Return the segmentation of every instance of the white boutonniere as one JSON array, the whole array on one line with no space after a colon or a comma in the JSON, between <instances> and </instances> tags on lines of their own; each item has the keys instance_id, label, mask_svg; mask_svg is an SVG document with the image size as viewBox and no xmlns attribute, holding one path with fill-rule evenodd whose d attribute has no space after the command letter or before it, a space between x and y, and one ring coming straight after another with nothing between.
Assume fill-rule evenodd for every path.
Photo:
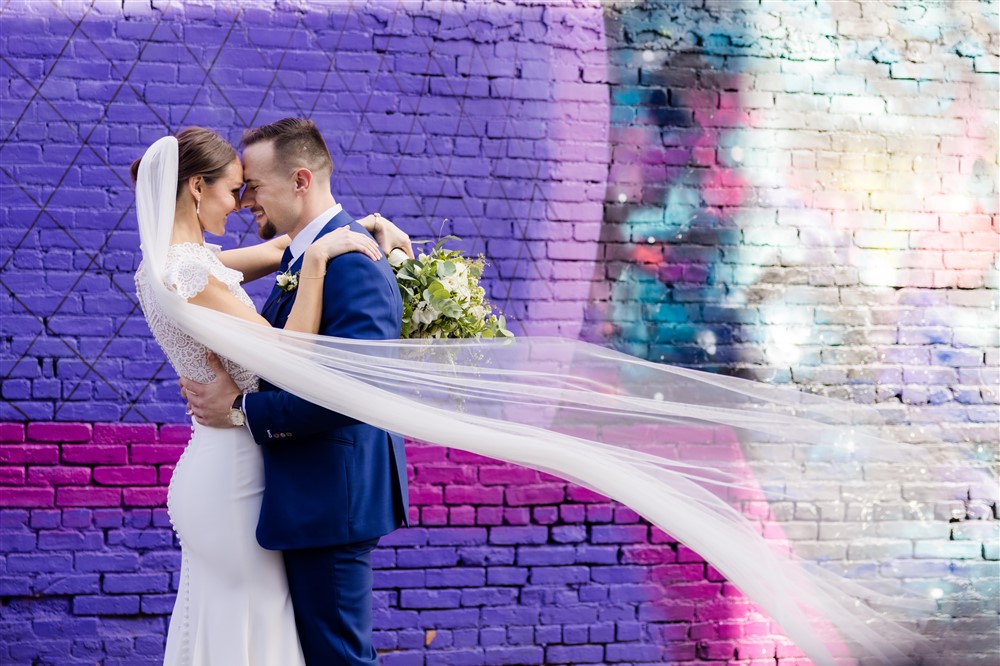
<instances>
[{"instance_id":1,"label":"white boutonniere","mask_svg":"<svg viewBox=\"0 0 1000 666\"><path fill-rule=\"evenodd\" d=\"M277 275L276 278L276 284L279 289L286 293L294 291L297 287L299 276L299 272L291 273L290 269Z\"/></svg>"}]
</instances>

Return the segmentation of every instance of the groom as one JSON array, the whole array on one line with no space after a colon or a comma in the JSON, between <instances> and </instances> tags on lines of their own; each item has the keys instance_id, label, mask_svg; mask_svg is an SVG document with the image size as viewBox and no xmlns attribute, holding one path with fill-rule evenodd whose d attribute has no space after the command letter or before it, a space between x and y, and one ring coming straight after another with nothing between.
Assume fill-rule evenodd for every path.
<instances>
[{"instance_id":1,"label":"groom","mask_svg":"<svg viewBox=\"0 0 1000 666\"><path fill-rule=\"evenodd\" d=\"M259 392L242 395L227 374L216 368L217 380L207 385L181 380L190 404L206 414L198 422L215 427L248 427L263 453L265 485L256 537L263 548L282 551L302 647L308 666L373 665L379 660L371 644L372 579L371 554L380 538L407 522L408 502L405 453L401 437L307 402L262 380ZM335 201L330 188L332 161L325 142L312 121L290 118L246 131L243 138L244 191L240 205L253 213L262 239L286 233L292 238L278 271L296 274L305 250L316 238L346 224L359 233L367 233ZM403 306L393 273L384 255L376 262L363 254L351 252L332 259L326 272L320 330L321 335L362 339L394 339L400 336ZM297 293L275 285L261 313L274 326L283 328Z\"/></svg>"}]
</instances>

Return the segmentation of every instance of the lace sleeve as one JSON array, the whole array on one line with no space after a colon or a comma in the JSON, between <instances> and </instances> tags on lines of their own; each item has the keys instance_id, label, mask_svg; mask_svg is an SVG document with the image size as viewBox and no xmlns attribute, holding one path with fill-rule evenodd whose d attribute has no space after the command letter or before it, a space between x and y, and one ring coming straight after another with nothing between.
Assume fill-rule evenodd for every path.
<instances>
[{"instance_id":1,"label":"lace sleeve","mask_svg":"<svg viewBox=\"0 0 1000 666\"><path fill-rule=\"evenodd\" d=\"M167 287L186 299L191 299L207 287L211 269L207 263L191 256L185 256L172 263L164 273L164 281Z\"/></svg>"},{"instance_id":2,"label":"lace sleeve","mask_svg":"<svg viewBox=\"0 0 1000 666\"><path fill-rule=\"evenodd\" d=\"M186 299L191 299L207 287L210 275L222 282L235 293L240 292L239 286L243 277L240 272L225 267L218 258L219 246L206 244L183 243L170 246L166 268L163 275L164 282L167 287Z\"/></svg>"}]
</instances>

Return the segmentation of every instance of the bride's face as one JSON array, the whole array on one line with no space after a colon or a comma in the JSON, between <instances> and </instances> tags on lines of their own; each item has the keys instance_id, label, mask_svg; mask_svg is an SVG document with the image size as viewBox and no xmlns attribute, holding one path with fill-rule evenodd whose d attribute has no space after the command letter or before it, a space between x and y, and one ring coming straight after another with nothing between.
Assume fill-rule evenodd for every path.
<instances>
[{"instance_id":1,"label":"bride's face","mask_svg":"<svg viewBox=\"0 0 1000 666\"><path fill-rule=\"evenodd\" d=\"M243 182L243 170L239 159L235 159L227 167L223 176L210 185L205 186L201 197L199 218L206 232L219 236L224 233L227 218L230 213L239 210L240 192Z\"/></svg>"}]
</instances>

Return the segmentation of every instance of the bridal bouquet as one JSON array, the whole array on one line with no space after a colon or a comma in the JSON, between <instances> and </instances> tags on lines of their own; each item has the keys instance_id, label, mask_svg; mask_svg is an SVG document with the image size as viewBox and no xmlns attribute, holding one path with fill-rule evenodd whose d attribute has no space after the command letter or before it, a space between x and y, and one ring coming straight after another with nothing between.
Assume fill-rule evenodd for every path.
<instances>
[{"instance_id":1,"label":"bridal bouquet","mask_svg":"<svg viewBox=\"0 0 1000 666\"><path fill-rule=\"evenodd\" d=\"M514 337L507 328L505 317L495 315L479 282L483 272L484 260L482 254L472 260L456 250L447 250L443 246L447 239L460 240L453 236L446 236L427 254L421 253L414 259L410 259L397 249L388 257L393 267L403 300L402 338L481 338Z\"/></svg>"}]
</instances>

